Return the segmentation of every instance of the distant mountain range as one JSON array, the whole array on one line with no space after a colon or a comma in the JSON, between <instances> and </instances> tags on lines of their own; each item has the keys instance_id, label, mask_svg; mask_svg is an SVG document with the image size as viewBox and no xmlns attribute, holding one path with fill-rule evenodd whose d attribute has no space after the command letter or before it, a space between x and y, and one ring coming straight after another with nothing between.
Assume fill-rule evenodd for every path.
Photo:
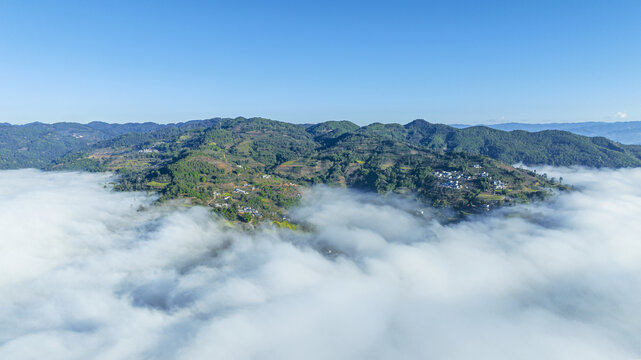
<instances>
[{"instance_id":1,"label":"distant mountain range","mask_svg":"<svg viewBox=\"0 0 641 360\"><path fill-rule=\"evenodd\" d=\"M536 132L546 130L561 130L571 132L575 134L592 137L599 136L607 138L623 144L641 144L641 121L636 121L632 122L589 122L567 123L552 123L538 124L516 123L505 123L485 126L503 131L522 130L532 132ZM472 125L457 124L451 126L459 128L471 127Z\"/></svg>"},{"instance_id":2,"label":"distant mountain range","mask_svg":"<svg viewBox=\"0 0 641 360\"><path fill-rule=\"evenodd\" d=\"M0 124L0 169L29 167L40 168L48 167L65 155L89 150L105 141L130 143L137 141L167 140L168 136L196 129L209 129L223 122L276 123L289 125L281 128L285 136L294 131L302 131L308 137L318 136L326 142L309 146L323 146L348 141L377 141L392 140L424 147L430 151L443 152L458 152L487 156L509 164L522 163L529 165L543 164L561 166L580 165L594 167L622 167L641 166L641 146L620 144L601 136L595 137L581 136L565 130L539 130L556 124L501 124L489 127L460 125L456 127L430 123L419 119L404 125L390 123L386 124L376 123L362 127L347 121L333 121L316 124L290 124L261 118L247 119L243 118L231 119L214 118L173 124L140 123L112 124L101 122L92 122L87 124L71 123L57 123L53 124L35 123L20 125ZM607 128L614 129L633 128L638 123L592 123L592 132ZM326 134L317 132L332 126L332 139L323 139ZM559 127L580 128L580 124L557 124ZM538 132L521 131L510 131L520 127L525 127ZM629 130L629 136L633 135L635 131ZM585 124L584 129L591 128Z\"/></svg>"}]
</instances>

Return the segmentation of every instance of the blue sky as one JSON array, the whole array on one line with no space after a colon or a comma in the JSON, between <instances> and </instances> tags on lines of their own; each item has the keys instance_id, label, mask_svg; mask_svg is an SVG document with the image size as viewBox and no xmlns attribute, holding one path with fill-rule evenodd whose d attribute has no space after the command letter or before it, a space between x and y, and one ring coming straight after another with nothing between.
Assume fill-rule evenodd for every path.
<instances>
[{"instance_id":1,"label":"blue sky","mask_svg":"<svg viewBox=\"0 0 641 360\"><path fill-rule=\"evenodd\" d=\"M378 121L405 123L417 118L446 123L543 122L641 120L641 1L344 1L288 2L266 1L56 1L0 0L0 121L13 123L73 121L86 122L97 120L112 122L146 121L173 122L221 116L260 116L291 122L314 122L345 119L364 124Z\"/></svg>"}]
</instances>

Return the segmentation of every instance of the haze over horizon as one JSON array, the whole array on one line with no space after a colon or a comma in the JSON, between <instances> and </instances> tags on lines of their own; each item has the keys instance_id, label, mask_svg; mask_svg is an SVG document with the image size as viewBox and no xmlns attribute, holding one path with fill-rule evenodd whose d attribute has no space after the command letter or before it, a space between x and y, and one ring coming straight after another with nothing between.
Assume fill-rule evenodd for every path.
<instances>
[{"instance_id":1,"label":"haze over horizon","mask_svg":"<svg viewBox=\"0 0 641 360\"><path fill-rule=\"evenodd\" d=\"M258 116L295 123L348 120L360 125L375 122L407 122L419 118L438 123L487 124L509 122L531 123L641 120L641 72L636 71L641 60L641 22L641 3L634 1L597 2L543 1L529 4L504 1L474 2L323 2L318 4L189 2L175 3L113 1L106 3L30 1L5 1L0 6L0 121L15 124L34 122L146 122L172 123L213 117Z\"/></svg>"}]
</instances>

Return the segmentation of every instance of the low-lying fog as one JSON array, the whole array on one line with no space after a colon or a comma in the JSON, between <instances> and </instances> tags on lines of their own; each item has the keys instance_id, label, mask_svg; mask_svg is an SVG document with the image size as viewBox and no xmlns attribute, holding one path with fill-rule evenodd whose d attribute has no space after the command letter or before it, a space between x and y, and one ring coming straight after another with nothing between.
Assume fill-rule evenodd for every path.
<instances>
[{"instance_id":1,"label":"low-lying fog","mask_svg":"<svg viewBox=\"0 0 641 360\"><path fill-rule=\"evenodd\" d=\"M575 185L577 190L544 203L506 209L450 225L439 225L427 210L422 217L416 215L417 203L321 187L309 192L291 217L305 220L317 229L309 234L268 228L250 233L239 232L215 220L205 208L138 208L154 201L140 193L115 193L106 188L107 175L68 173L44 173L32 170L0 171L0 359L473 359L608 359L641 357L641 169L611 171L552 169L541 170Z\"/></svg>"}]
</instances>

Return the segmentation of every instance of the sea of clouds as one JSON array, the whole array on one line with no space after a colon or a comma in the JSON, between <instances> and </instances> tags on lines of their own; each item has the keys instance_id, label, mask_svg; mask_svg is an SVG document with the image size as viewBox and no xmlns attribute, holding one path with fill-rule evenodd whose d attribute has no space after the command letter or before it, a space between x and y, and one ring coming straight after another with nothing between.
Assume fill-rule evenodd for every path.
<instances>
[{"instance_id":1,"label":"sea of clouds","mask_svg":"<svg viewBox=\"0 0 641 360\"><path fill-rule=\"evenodd\" d=\"M545 168L540 170L574 185L575 191L555 196L549 201L499 210L452 224L440 224L429 210L417 216L420 205L408 200L319 187L309 191L291 217L307 223L313 231L295 232L266 227L247 233L224 224L202 207L150 206L155 198L142 194L109 191L109 175L74 173L45 173L32 170L0 171L0 359L520 359L608 359L641 358L641 169L599 170Z\"/></svg>"}]
</instances>

